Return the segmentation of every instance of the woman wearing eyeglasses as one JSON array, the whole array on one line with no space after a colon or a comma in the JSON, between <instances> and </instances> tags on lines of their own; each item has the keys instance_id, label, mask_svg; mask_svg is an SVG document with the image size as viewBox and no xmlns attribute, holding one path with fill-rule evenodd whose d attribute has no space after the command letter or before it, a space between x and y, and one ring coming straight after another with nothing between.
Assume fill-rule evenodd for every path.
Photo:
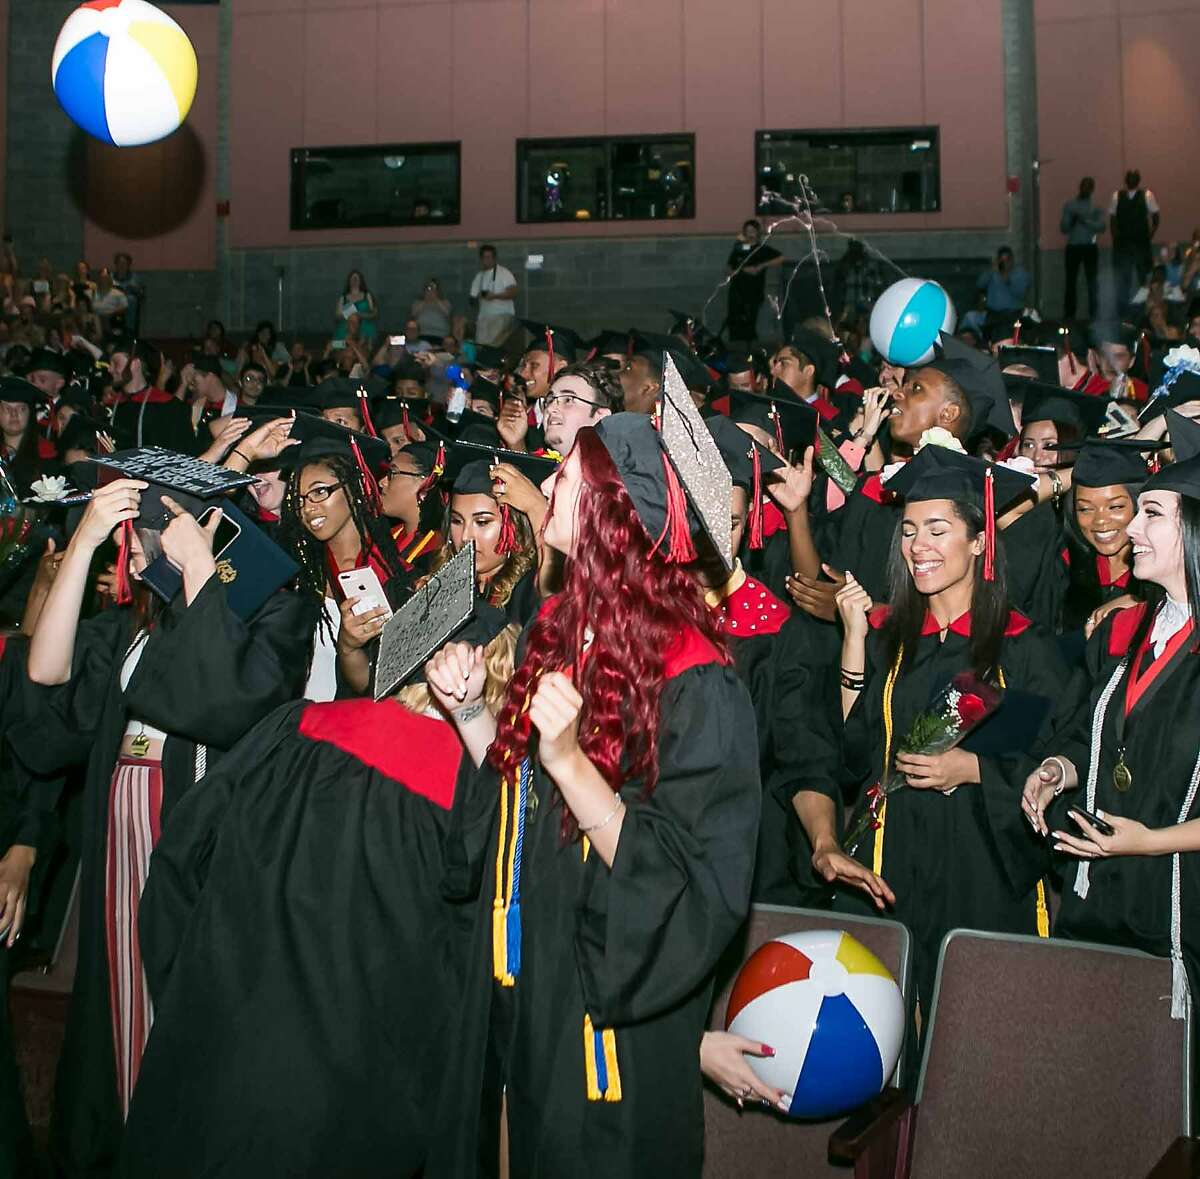
<instances>
[{"instance_id":1,"label":"woman wearing eyeglasses","mask_svg":"<svg viewBox=\"0 0 1200 1179\"><path fill-rule=\"evenodd\" d=\"M307 442L289 452L290 475L281 510L279 541L300 565L299 590L322 609L313 640L313 650L305 697L319 702L334 699L341 682L359 694L366 691L371 674L367 646L377 639L390 612L381 605L355 614L357 598L344 595L337 580L340 573L366 568L373 572L393 608L403 598L411 585L389 531L376 510L377 493L365 464L376 464L386 458L386 444L365 435L351 434L355 450L340 438Z\"/></svg>"},{"instance_id":2,"label":"woman wearing eyeglasses","mask_svg":"<svg viewBox=\"0 0 1200 1179\"><path fill-rule=\"evenodd\" d=\"M382 513L388 520L392 537L405 569L417 573L426 573L440 546L445 507L444 499L437 485L444 463L444 454L437 445L429 442L416 442L401 447L392 457L380 482Z\"/></svg>"}]
</instances>

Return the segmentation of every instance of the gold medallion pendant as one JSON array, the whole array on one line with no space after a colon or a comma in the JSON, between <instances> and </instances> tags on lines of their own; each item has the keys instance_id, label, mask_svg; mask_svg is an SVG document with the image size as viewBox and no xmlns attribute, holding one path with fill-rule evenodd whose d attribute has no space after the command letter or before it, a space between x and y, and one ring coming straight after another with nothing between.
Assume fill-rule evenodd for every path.
<instances>
[{"instance_id":1,"label":"gold medallion pendant","mask_svg":"<svg viewBox=\"0 0 1200 1179\"><path fill-rule=\"evenodd\" d=\"M150 747L150 739L143 731L132 738L130 744L130 749L131 753L134 757L141 758L146 756Z\"/></svg>"},{"instance_id":2,"label":"gold medallion pendant","mask_svg":"<svg viewBox=\"0 0 1200 1179\"><path fill-rule=\"evenodd\" d=\"M1117 764L1113 771L1113 784L1117 791L1123 793L1128 792L1133 783L1133 774L1125 762L1123 751L1119 753Z\"/></svg>"}]
</instances>

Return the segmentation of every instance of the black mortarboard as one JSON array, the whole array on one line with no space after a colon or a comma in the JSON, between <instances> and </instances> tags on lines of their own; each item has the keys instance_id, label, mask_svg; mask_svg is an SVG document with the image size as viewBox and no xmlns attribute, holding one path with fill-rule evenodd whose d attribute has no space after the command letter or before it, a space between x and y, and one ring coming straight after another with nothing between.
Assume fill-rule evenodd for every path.
<instances>
[{"instance_id":1,"label":"black mortarboard","mask_svg":"<svg viewBox=\"0 0 1200 1179\"><path fill-rule=\"evenodd\" d=\"M71 417L58 436L57 443L58 452L61 456L71 449L95 450L98 433L104 429L103 424L81 413L76 413Z\"/></svg>"},{"instance_id":2,"label":"black mortarboard","mask_svg":"<svg viewBox=\"0 0 1200 1179\"><path fill-rule=\"evenodd\" d=\"M1013 345L1001 345L997 350L997 363L1002 370L1011 366L1020 365L1032 368L1037 374L1037 379L1045 383L1053 385L1058 384L1058 356L1056 348L1051 346ZM1007 385L1009 376L1014 374L1004 374Z\"/></svg>"},{"instance_id":3,"label":"black mortarboard","mask_svg":"<svg viewBox=\"0 0 1200 1179\"><path fill-rule=\"evenodd\" d=\"M498 385L488 379L477 376L472 382L467 392L468 401L478 400L486 402L499 412L501 397L501 391Z\"/></svg>"},{"instance_id":4,"label":"black mortarboard","mask_svg":"<svg viewBox=\"0 0 1200 1179\"><path fill-rule=\"evenodd\" d=\"M254 409L310 410L315 408L314 390L306 387L266 386L255 404Z\"/></svg>"},{"instance_id":5,"label":"black mortarboard","mask_svg":"<svg viewBox=\"0 0 1200 1179\"><path fill-rule=\"evenodd\" d=\"M198 354L193 357L192 364L196 372L208 374L223 378L225 374L220 357L208 354Z\"/></svg>"},{"instance_id":6,"label":"black mortarboard","mask_svg":"<svg viewBox=\"0 0 1200 1179\"><path fill-rule=\"evenodd\" d=\"M485 495L494 497L493 479L491 473L492 463L484 458L467 462L459 467L454 478L452 493L462 495Z\"/></svg>"},{"instance_id":7,"label":"black mortarboard","mask_svg":"<svg viewBox=\"0 0 1200 1179\"><path fill-rule=\"evenodd\" d=\"M45 348L38 348L32 354L24 369L27 374L37 371L46 371L55 373L65 378L72 375L70 366L62 355Z\"/></svg>"},{"instance_id":8,"label":"black mortarboard","mask_svg":"<svg viewBox=\"0 0 1200 1179\"><path fill-rule=\"evenodd\" d=\"M715 383L712 374L704 363L677 338L659 333L637 332L634 341L634 354L647 357L659 372L662 368L664 354L669 354L687 388L707 392Z\"/></svg>"},{"instance_id":9,"label":"black mortarboard","mask_svg":"<svg viewBox=\"0 0 1200 1179\"><path fill-rule=\"evenodd\" d=\"M1132 351L1136 348L1141 333L1135 325L1126 322L1100 321L1092 324L1089 335L1093 347L1100 347L1105 344L1118 344Z\"/></svg>"},{"instance_id":10,"label":"black mortarboard","mask_svg":"<svg viewBox=\"0 0 1200 1179\"><path fill-rule=\"evenodd\" d=\"M838 375L838 363L839 353L837 345L816 331L798 327L791 334L789 344L805 355L815 365L815 382L831 390L835 387Z\"/></svg>"},{"instance_id":11,"label":"black mortarboard","mask_svg":"<svg viewBox=\"0 0 1200 1179\"><path fill-rule=\"evenodd\" d=\"M444 444L428 440L423 442L411 442L400 448L400 453L410 456L414 461L422 473L428 475L439 465L439 458L444 465L445 457Z\"/></svg>"},{"instance_id":12,"label":"black mortarboard","mask_svg":"<svg viewBox=\"0 0 1200 1179\"><path fill-rule=\"evenodd\" d=\"M292 416L291 438L298 440L299 444L285 449L279 457L281 470L295 471L307 463L335 455L351 457L357 462L356 449L372 474L389 458L390 448L386 442L361 432L351 430L315 415L299 412ZM272 416L289 416L282 412Z\"/></svg>"},{"instance_id":13,"label":"black mortarboard","mask_svg":"<svg viewBox=\"0 0 1200 1179\"><path fill-rule=\"evenodd\" d=\"M953 337L942 332L938 346L939 357L920 368L932 368L951 378L963 392L969 403L972 418L971 435L975 436L990 428L1008 439L1017 433L1003 379L998 366L987 354L980 353Z\"/></svg>"},{"instance_id":14,"label":"black mortarboard","mask_svg":"<svg viewBox=\"0 0 1200 1179\"><path fill-rule=\"evenodd\" d=\"M610 329L603 329L599 334L586 342L588 349L598 355L614 354L624 356L628 353L631 341L631 333L627 331L618 331Z\"/></svg>"},{"instance_id":15,"label":"black mortarboard","mask_svg":"<svg viewBox=\"0 0 1200 1179\"><path fill-rule=\"evenodd\" d=\"M102 469L97 481L99 487L122 477L145 481L150 486L141 492L139 515L134 521L135 527L161 530L174 518L162 502L163 495L171 498L192 515L199 515L208 504L231 491L255 482L254 476L230 470L188 455L158 447L146 447L103 456L93 461Z\"/></svg>"},{"instance_id":16,"label":"black mortarboard","mask_svg":"<svg viewBox=\"0 0 1200 1179\"><path fill-rule=\"evenodd\" d=\"M69 406L86 413L90 413L94 405L94 399L85 385L76 383L72 383L65 386L58 395L58 406Z\"/></svg>"},{"instance_id":17,"label":"black mortarboard","mask_svg":"<svg viewBox=\"0 0 1200 1179\"><path fill-rule=\"evenodd\" d=\"M365 397L360 391L359 383L338 377L324 382L314 391L313 404L318 411L352 408L362 413L362 408Z\"/></svg>"},{"instance_id":18,"label":"black mortarboard","mask_svg":"<svg viewBox=\"0 0 1200 1179\"><path fill-rule=\"evenodd\" d=\"M1172 373L1160 388L1166 389L1165 395L1156 390L1139 417L1143 422L1152 420L1169 410L1190 402L1200 401L1200 372L1185 368Z\"/></svg>"},{"instance_id":19,"label":"black mortarboard","mask_svg":"<svg viewBox=\"0 0 1200 1179\"><path fill-rule=\"evenodd\" d=\"M39 406L45 399L40 390L29 382L19 377L11 376L1 376L0 381L0 401L24 404L32 408Z\"/></svg>"},{"instance_id":20,"label":"black mortarboard","mask_svg":"<svg viewBox=\"0 0 1200 1179\"><path fill-rule=\"evenodd\" d=\"M459 474L465 466L481 464L488 468L502 462L512 465L529 479L535 486L539 486L559 466L555 460L523 452L511 451L499 445L457 438L451 441L447 439L445 479L454 485L455 490L461 490L458 486ZM490 478L487 487L481 492L468 492L491 494Z\"/></svg>"},{"instance_id":21,"label":"black mortarboard","mask_svg":"<svg viewBox=\"0 0 1200 1179\"><path fill-rule=\"evenodd\" d=\"M800 400L789 387L776 379L769 395L734 389L731 395L731 417L733 421L757 426L775 437L782 456L799 461L805 450L814 445L819 422L817 411L809 404Z\"/></svg>"},{"instance_id":22,"label":"black mortarboard","mask_svg":"<svg viewBox=\"0 0 1200 1179\"><path fill-rule=\"evenodd\" d=\"M1072 485L1093 488L1120 485L1140 485L1149 477L1149 471L1142 453L1149 449L1158 449L1161 444L1135 439L1115 439L1109 440L1089 439L1079 451L1072 472Z\"/></svg>"},{"instance_id":23,"label":"black mortarboard","mask_svg":"<svg viewBox=\"0 0 1200 1179\"><path fill-rule=\"evenodd\" d=\"M1175 461L1150 477L1144 486L1142 491L1168 490L1193 499L1200 499L1200 424L1174 410L1167 410L1169 434Z\"/></svg>"},{"instance_id":24,"label":"black mortarboard","mask_svg":"<svg viewBox=\"0 0 1200 1179\"><path fill-rule=\"evenodd\" d=\"M405 353L390 370L389 377L392 385L401 380L414 381L424 387L428 378L428 369L409 354ZM355 383L367 384L370 396L375 397L386 393L388 385L377 377L372 376Z\"/></svg>"},{"instance_id":25,"label":"black mortarboard","mask_svg":"<svg viewBox=\"0 0 1200 1179\"><path fill-rule=\"evenodd\" d=\"M493 345L487 345L468 342L464 347L464 351L467 357L469 365L475 369L498 370L503 367L506 359L504 351Z\"/></svg>"},{"instance_id":26,"label":"black mortarboard","mask_svg":"<svg viewBox=\"0 0 1200 1179\"><path fill-rule=\"evenodd\" d=\"M733 484L751 492L755 486L754 461L756 451L760 471L767 474L784 468L784 462L772 452L761 446L731 419L720 414L704 420L705 424L714 440L730 474Z\"/></svg>"},{"instance_id":27,"label":"black mortarboard","mask_svg":"<svg viewBox=\"0 0 1200 1179\"><path fill-rule=\"evenodd\" d=\"M1097 434L1106 421L1108 398L1072 392L1056 385L1049 385L1028 379L1022 410L1022 424L1043 421L1050 421L1075 427L1080 439Z\"/></svg>"},{"instance_id":28,"label":"black mortarboard","mask_svg":"<svg viewBox=\"0 0 1200 1179\"><path fill-rule=\"evenodd\" d=\"M985 502L985 489L989 471L993 481L993 514L1000 513L1031 490L1030 478L1018 471L974 457L946 447L931 444L922 447L912 459L906 463L886 481L887 490L903 497L907 503L939 499L967 500L982 508Z\"/></svg>"},{"instance_id":29,"label":"black mortarboard","mask_svg":"<svg viewBox=\"0 0 1200 1179\"><path fill-rule=\"evenodd\" d=\"M732 375L746 372L757 373L761 372L764 367L760 362L759 357L753 353L738 352L727 354L724 364L724 370L727 375Z\"/></svg>"},{"instance_id":30,"label":"black mortarboard","mask_svg":"<svg viewBox=\"0 0 1200 1179\"><path fill-rule=\"evenodd\" d=\"M545 351L570 362L574 362L582 342L578 334L570 328L521 318L521 323L530 333L533 338L525 351Z\"/></svg>"},{"instance_id":31,"label":"black mortarboard","mask_svg":"<svg viewBox=\"0 0 1200 1179\"><path fill-rule=\"evenodd\" d=\"M400 425L407 426L413 419L417 419L419 426L423 426L420 420L427 411L427 403L422 400L408 399L389 395L376 402L372 412L373 423L377 431Z\"/></svg>"}]
</instances>

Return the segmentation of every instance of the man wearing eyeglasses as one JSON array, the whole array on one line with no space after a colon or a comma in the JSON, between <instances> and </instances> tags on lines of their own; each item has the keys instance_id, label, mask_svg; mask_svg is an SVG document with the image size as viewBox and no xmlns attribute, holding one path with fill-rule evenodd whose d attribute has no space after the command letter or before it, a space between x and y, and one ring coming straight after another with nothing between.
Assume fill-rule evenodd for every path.
<instances>
[{"instance_id":1,"label":"man wearing eyeglasses","mask_svg":"<svg viewBox=\"0 0 1200 1179\"><path fill-rule=\"evenodd\" d=\"M250 363L244 366L238 379L238 402L244 406L255 406L262 394L267 384L267 374L265 368L255 363Z\"/></svg>"},{"instance_id":2,"label":"man wearing eyeglasses","mask_svg":"<svg viewBox=\"0 0 1200 1179\"><path fill-rule=\"evenodd\" d=\"M543 425L546 449L565 457L573 448L578 430L585 426L591 426L614 412L611 398L606 398L584 376L568 373L557 377L543 401L544 418Z\"/></svg>"}]
</instances>

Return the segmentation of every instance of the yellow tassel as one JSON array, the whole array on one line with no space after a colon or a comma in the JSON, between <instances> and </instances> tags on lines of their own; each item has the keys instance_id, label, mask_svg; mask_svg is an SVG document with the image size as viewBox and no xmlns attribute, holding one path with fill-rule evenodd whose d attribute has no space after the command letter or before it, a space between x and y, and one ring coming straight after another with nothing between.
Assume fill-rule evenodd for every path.
<instances>
[{"instance_id":1,"label":"yellow tassel","mask_svg":"<svg viewBox=\"0 0 1200 1179\"><path fill-rule=\"evenodd\" d=\"M1050 933L1049 915L1046 900L1045 884L1043 880L1039 880L1036 887L1037 927L1037 933L1039 938L1048 938Z\"/></svg>"},{"instance_id":2,"label":"yellow tassel","mask_svg":"<svg viewBox=\"0 0 1200 1179\"><path fill-rule=\"evenodd\" d=\"M581 841L582 861L586 863L589 855L591 846L589 838L585 834Z\"/></svg>"},{"instance_id":3,"label":"yellow tassel","mask_svg":"<svg viewBox=\"0 0 1200 1179\"><path fill-rule=\"evenodd\" d=\"M901 644L884 685L883 696L883 716L885 731L885 755L883 763L883 777L880 781L886 780L890 770L893 733L892 700L895 685L903 659L904 648ZM872 870L877 875L882 875L883 855L883 847L886 819L887 801L885 797L881 802L877 817L879 825L876 829L873 851Z\"/></svg>"},{"instance_id":4,"label":"yellow tassel","mask_svg":"<svg viewBox=\"0 0 1200 1179\"><path fill-rule=\"evenodd\" d=\"M602 1096L599 1089L595 1051L594 1029L589 1015L585 1013L583 1027L584 1054L587 1090L587 1101L600 1101Z\"/></svg>"},{"instance_id":5,"label":"yellow tassel","mask_svg":"<svg viewBox=\"0 0 1200 1179\"><path fill-rule=\"evenodd\" d=\"M513 986L513 980L508 971L505 919L505 899L503 887L504 877L503 867L508 823L508 782L502 779L500 795L500 817L495 870L495 895L493 903L493 974L495 979L505 986Z\"/></svg>"},{"instance_id":6,"label":"yellow tassel","mask_svg":"<svg viewBox=\"0 0 1200 1179\"><path fill-rule=\"evenodd\" d=\"M603 1099L609 1102L618 1102L622 1100L622 1095L617 1056L615 1030L606 1028L602 1033L602 1039L606 1063L608 1086Z\"/></svg>"}]
</instances>

